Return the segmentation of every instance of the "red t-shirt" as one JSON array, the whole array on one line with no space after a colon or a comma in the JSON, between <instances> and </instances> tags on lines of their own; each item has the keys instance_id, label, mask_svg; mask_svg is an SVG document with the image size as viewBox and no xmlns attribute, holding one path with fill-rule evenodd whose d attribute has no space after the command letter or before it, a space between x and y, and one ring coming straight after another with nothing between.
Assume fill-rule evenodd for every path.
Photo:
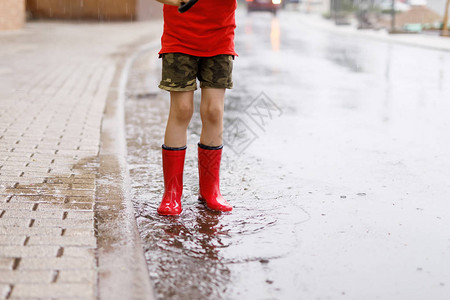
<instances>
[{"instance_id":1,"label":"red t-shirt","mask_svg":"<svg viewBox=\"0 0 450 300\"><path fill-rule=\"evenodd\" d=\"M158 54L169 53L181 53L203 57L208 57L223 54L237 55L234 50L235 11L237 6L236 0L199 0L191 9L184 13L179 13L176 6L164 5L164 32L161 39L162 48Z\"/></svg>"}]
</instances>

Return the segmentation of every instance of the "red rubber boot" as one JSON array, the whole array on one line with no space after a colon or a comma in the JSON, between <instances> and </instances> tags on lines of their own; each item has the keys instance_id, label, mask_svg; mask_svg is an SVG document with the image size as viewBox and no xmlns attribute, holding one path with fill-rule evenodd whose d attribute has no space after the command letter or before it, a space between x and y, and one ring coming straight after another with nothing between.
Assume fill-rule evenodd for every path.
<instances>
[{"instance_id":1,"label":"red rubber boot","mask_svg":"<svg viewBox=\"0 0 450 300\"><path fill-rule=\"evenodd\" d=\"M162 159L164 179L164 185L165 189L162 201L157 211L161 215L179 215L182 211L181 199L183 187L183 173L186 149L186 146L179 148L171 148L164 145L162 147Z\"/></svg>"},{"instance_id":2,"label":"red rubber boot","mask_svg":"<svg viewBox=\"0 0 450 300\"><path fill-rule=\"evenodd\" d=\"M209 209L217 211L232 211L232 206L222 197L219 186L219 181L220 165L223 146L213 147L203 145L199 143L198 146L198 156L199 178L199 199L205 202Z\"/></svg>"}]
</instances>

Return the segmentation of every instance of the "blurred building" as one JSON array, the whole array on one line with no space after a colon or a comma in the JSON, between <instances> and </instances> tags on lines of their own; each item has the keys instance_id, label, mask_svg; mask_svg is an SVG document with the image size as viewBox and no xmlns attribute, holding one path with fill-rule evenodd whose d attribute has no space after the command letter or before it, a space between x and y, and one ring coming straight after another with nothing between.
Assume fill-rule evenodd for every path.
<instances>
[{"instance_id":1,"label":"blurred building","mask_svg":"<svg viewBox=\"0 0 450 300\"><path fill-rule=\"evenodd\" d=\"M25 0L0 0L0 30L10 30L22 28L24 24L25 20Z\"/></svg>"},{"instance_id":2,"label":"blurred building","mask_svg":"<svg viewBox=\"0 0 450 300\"><path fill-rule=\"evenodd\" d=\"M395 18L395 27L398 29L408 29L408 27L414 28L413 32L414 31L421 31L423 27L438 27L442 20L442 16L432 10L424 5L411 5L410 10L398 13ZM389 28L390 26L390 20L384 20L384 22L381 22L384 27Z\"/></svg>"},{"instance_id":3,"label":"blurred building","mask_svg":"<svg viewBox=\"0 0 450 300\"><path fill-rule=\"evenodd\" d=\"M154 0L0 0L0 30L19 29L24 26L26 16L31 19L48 19L71 20L117 21L135 21L148 20L162 17L162 12L161 5Z\"/></svg>"},{"instance_id":4,"label":"blurred building","mask_svg":"<svg viewBox=\"0 0 450 300\"><path fill-rule=\"evenodd\" d=\"M395 3L395 11L398 12L403 12L407 11L411 9L411 5L405 1L396 0ZM392 0L383 0L378 6L383 12L387 12L392 10Z\"/></svg>"},{"instance_id":5,"label":"blurred building","mask_svg":"<svg viewBox=\"0 0 450 300\"><path fill-rule=\"evenodd\" d=\"M114 21L119 20L123 21L132 20L145 20L161 16L161 5L154 0L27 0L27 10L32 18L83 20Z\"/></svg>"},{"instance_id":6,"label":"blurred building","mask_svg":"<svg viewBox=\"0 0 450 300\"><path fill-rule=\"evenodd\" d=\"M413 5L409 11L398 14L396 18L396 22L398 22L399 26L403 26L405 24L410 24L414 23L421 24L431 24L436 23L442 21L442 16L428 8L427 6L423 5Z\"/></svg>"},{"instance_id":7,"label":"blurred building","mask_svg":"<svg viewBox=\"0 0 450 300\"><path fill-rule=\"evenodd\" d=\"M349 2L356 8L360 8L363 6L378 7L382 11L387 11L392 9L392 0L321 0L301 0L301 10L308 13L312 13L327 14L332 12L335 7L333 6L341 7L343 2ZM422 14L416 11L429 9L433 12L439 15L444 15L446 0L395 0L396 11L404 12L409 11L412 7L416 7L413 15ZM426 11L424 15L430 15ZM422 7L418 9L417 7Z\"/></svg>"},{"instance_id":8,"label":"blurred building","mask_svg":"<svg viewBox=\"0 0 450 300\"><path fill-rule=\"evenodd\" d=\"M306 13L319 14L324 14L329 12L330 10L331 1L329 0L301 0L300 3L300 10Z\"/></svg>"}]
</instances>

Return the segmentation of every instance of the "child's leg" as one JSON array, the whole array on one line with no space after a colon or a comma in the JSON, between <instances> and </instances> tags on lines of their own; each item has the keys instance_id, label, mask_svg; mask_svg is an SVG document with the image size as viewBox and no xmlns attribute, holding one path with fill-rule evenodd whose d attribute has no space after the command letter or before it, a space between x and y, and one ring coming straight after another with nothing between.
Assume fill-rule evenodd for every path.
<instances>
[{"instance_id":1,"label":"child's leg","mask_svg":"<svg viewBox=\"0 0 450 300\"><path fill-rule=\"evenodd\" d=\"M200 112L202 123L202 129L200 139L200 143L207 146L218 146L222 145L223 118L225 89L213 88L202 88L201 101L200 108Z\"/></svg>"},{"instance_id":2,"label":"child's leg","mask_svg":"<svg viewBox=\"0 0 450 300\"><path fill-rule=\"evenodd\" d=\"M202 122L202 129L198 151L199 183L199 198L206 202L207 207L213 210L222 211L231 211L232 207L222 196L219 188L220 182L220 165L222 153L222 141L223 121L224 101L225 89L217 88L202 88L202 93L200 110Z\"/></svg>"},{"instance_id":3,"label":"child's leg","mask_svg":"<svg viewBox=\"0 0 450 300\"><path fill-rule=\"evenodd\" d=\"M162 156L164 180L164 185L165 189L162 201L158 209L158 213L162 215L179 215L182 211L181 201L183 185L183 175L186 147L186 142L187 128L193 113L193 90L186 92L171 92L170 110L166 128L164 144L162 148Z\"/></svg>"},{"instance_id":4,"label":"child's leg","mask_svg":"<svg viewBox=\"0 0 450 300\"><path fill-rule=\"evenodd\" d=\"M198 58L193 56L179 53L167 53L162 55L162 78L159 87L170 92L170 109L165 132L164 143L162 146L162 160L164 180L164 194L160 205L157 212L162 215L179 215L182 211L182 206L181 201L183 189L183 176L187 138L187 128L190 122L193 112L193 96L197 86L196 78L198 70Z\"/></svg>"},{"instance_id":5,"label":"child's leg","mask_svg":"<svg viewBox=\"0 0 450 300\"><path fill-rule=\"evenodd\" d=\"M170 92L170 110L165 133L164 144L169 147L176 148L185 146L187 142L187 128L191 119L193 112L193 99L194 91L189 91L187 92Z\"/></svg>"}]
</instances>

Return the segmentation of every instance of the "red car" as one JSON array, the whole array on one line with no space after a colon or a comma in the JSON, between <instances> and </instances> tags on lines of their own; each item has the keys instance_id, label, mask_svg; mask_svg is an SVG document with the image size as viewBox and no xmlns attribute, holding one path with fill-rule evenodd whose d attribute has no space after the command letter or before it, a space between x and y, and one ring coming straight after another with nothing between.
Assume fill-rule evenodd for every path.
<instances>
[{"instance_id":1,"label":"red car","mask_svg":"<svg viewBox=\"0 0 450 300\"><path fill-rule=\"evenodd\" d=\"M281 5L282 1L283 0L246 0L247 4L247 10L248 12L257 11L269 11L275 14Z\"/></svg>"}]
</instances>

